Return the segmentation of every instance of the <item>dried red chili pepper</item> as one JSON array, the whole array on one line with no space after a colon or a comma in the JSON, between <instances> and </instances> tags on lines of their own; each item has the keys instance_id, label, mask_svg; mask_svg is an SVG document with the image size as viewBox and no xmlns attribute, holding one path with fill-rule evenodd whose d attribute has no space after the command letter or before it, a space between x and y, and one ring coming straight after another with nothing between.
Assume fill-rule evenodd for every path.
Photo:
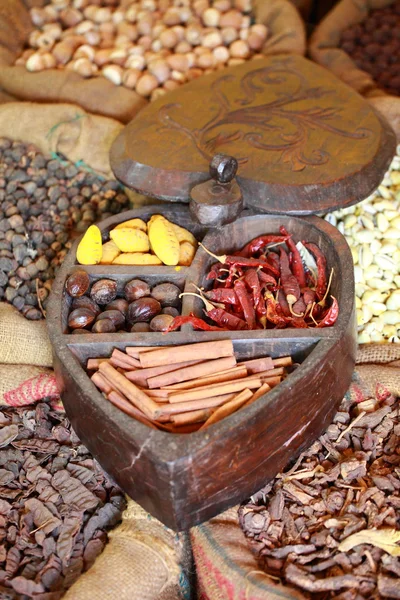
<instances>
[{"instance_id":1,"label":"dried red chili pepper","mask_svg":"<svg viewBox=\"0 0 400 600\"><path fill-rule=\"evenodd\" d=\"M280 259L281 279L281 283L291 314L301 317L301 315L294 313L292 308L299 298L301 294L300 289L298 282L296 278L291 272L289 266L289 261L288 256L284 249L280 247Z\"/></svg>"},{"instance_id":2,"label":"dried red chili pepper","mask_svg":"<svg viewBox=\"0 0 400 600\"><path fill-rule=\"evenodd\" d=\"M269 285L273 286L269 289L275 290L277 285L277 282L273 276L261 270L258 270L257 273L259 280L263 284L262 287Z\"/></svg>"},{"instance_id":3,"label":"dried red chili pepper","mask_svg":"<svg viewBox=\"0 0 400 600\"><path fill-rule=\"evenodd\" d=\"M223 269L223 265L219 264L220 263L216 263L211 266L210 270L207 275L206 279L209 280L214 280L220 277L221 273L221 269Z\"/></svg>"},{"instance_id":4,"label":"dried red chili pepper","mask_svg":"<svg viewBox=\"0 0 400 600\"><path fill-rule=\"evenodd\" d=\"M306 309L306 305L303 298L301 296L293 306L292 309L294 314L300 315L304 316Z\"/></svg>"},{"instance_id":5,"label":"dried red chili pepper","mask_svg":"<svg viewBox=\"0 0 400 600\"><path fill-rule=\"evenodd\" d=\"M332 300L332 304L328 310L325 314L322 320L318 323L317 328L327 327L328 326L332 326L336 321L338 317L339 311L339 306L337 301L335 297L331 296Z\"/></svg>"},{"instance_id":6,"label":"dried red chili pepper","mask_svg":"<svg viewBox=\"0 0 400 600\"><path fill-rule=\"evenodd\" d=\"M277 244L286 242L290 234L285 235L268 235L260 236L252 240L243 250L245 250L248 246L248 251L250 255L252 255L259 251L266 246L270 244Z\"/></svg>"},{"instance_id":7,"label":"dried red chili pepper","mask_svg":"<svg viewBox=\"0 0 400 600\"><path fill-rule=\"evenodd\" d=\"M306 279L303 264L299 250L297 248L295 243L287 231L284 226L280 226L280 231L283 235L288 236L286 243L290 251L292 256L291 269L299 284L300 288L306 287Z\"/></svg>"},{"instance_id":8,"label":"dried red chili pepper","mask_svg":"<svg viewBox=\"0 0 400 600\"><path fill-rule=\"evenodd\" d=\"M164 333L168 333L179 329L182 325L187 324L191 324L196 329L207 331L226 331L226 329L219 327L210 325L200 318L196 317L193 314L188 316L179 316L175 317L171 323L168 328Z\"/></svg>"},{"instance_id":9,"label":"dried red chili pepper","mask_svg":"<svg viewBox=\"0 0 400 600\"><path fill-rule=\"evenodd\" d=\"M286 297L282 289L281 288L278 292L277 301L278 301L278 305L281 309L284 316L286 317L290 317L291 315L288 303L287 302Z\"/></svg>"},{"instance_id":10,"label":"dried red chili pepper","mask_svg":"<svg viewBox=\"0 0 400 600\"><path fill-rule=\"evenodd\" d=\"M283 316L279 315L277 311L277 306L275 302L272 298L266 298L266 308L267 312L266 316L267 320L277 327L280 328L285 328L289 320Z\"/></svg>"},{"instance_id":11,"label":"dried red chili pepper","mask_svg":"<svg viewBox=\"0 0 400 600\"><path fill-rule=\"evenodd\" d=\"M219 302L226 303L233 305L238 305L238 299L234 290L235 289L221 288L210 290L205 292L205 296L210 300L215 302Z\"/></svg>"},{"instance_id":12,"label":"dried red chili pepper","mask_svg":"<svg viewBox=\"0 0 400 600\"><path fill-rule=\"evenodd\" d=\"M217 323L222 326L226 326L230 330L247 330L247 325L245 321L223 309L219 308L214 308L211 310L206 312L207 316L211 319Z\"/></svg>"},{"instance_id":13,"label":"dried red chili pepper","mask_svg":"<svg viewBox=\"0 0 400 600\"><path fill-rule=\"evenodd\" d=\"M315 290L313 290L307 287L306 287L302 289L303 299L307 307L310 304L314 303L316 300L316 295Z\"/></svg>"},{"instance_id":14,"label":"dried red chili pepper","mask_svg":"<svg viewBox=\"0 0 400 600\"><path fill-rule=\"evenodd\" d=\"M252 291L253 297L253 304L256 309L262 297L260 281L258 275L258 271L254 269L250 269L246 271L244 277L244 281L248 287Z\"/></svg>"},{"instance_id":15,"label":"dried red chili pepper","mask_svg":"<svg viewBox=\"0 0 400 600\"><path fill-rule=\"evenodd\" d=\"M278 274L277 276L279 277L280 271L280 263L279 256L277 253L273 252L269 252L267 256L266 255L266 260L269 265L273 267Z\"/></svg>"},{"instance_id":16,"label":"dried red chili pepper","mask_svg":"<svg viewBox=\"0 0 400 600\"><path fill-rule=\"evenodd\" d=\"M318 298L320 300L324 297L327 288L327 284L326 269L327 265L325 256L317 245L313 243L309 243L302 241L303 245L311 252L315 259L317 263L317 271L318 271L315 291Z\"/></svg>"},{"instance_id":17,"label":"dried red chili pepper","mask_svg":"<svg viewBox=\"0 0 400 600\"><path fill-rule=\"evenodd\" d=\"M244 315L247 326L247 328L251 330L255 329L256 325L256 319L254 307L252 299L247 291L245 284L243 280L237 280L234 284L234 288L240 305L241 305Z\"/></svg>"}]
</instances>

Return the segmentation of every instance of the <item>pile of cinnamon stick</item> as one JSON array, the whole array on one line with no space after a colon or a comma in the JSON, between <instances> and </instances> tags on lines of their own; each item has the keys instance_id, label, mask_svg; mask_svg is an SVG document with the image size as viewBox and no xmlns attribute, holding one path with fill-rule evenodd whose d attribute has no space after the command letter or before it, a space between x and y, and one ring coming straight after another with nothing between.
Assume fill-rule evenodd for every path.
<instances>
[{"instance_id":1,"label":"pile of cinnamon stick","mask_svg":"<svg viewBox=\"0 0 400 600\"><path fill-rule=\"evenodd\" d=\"M266 357L237 363L231 339L169 347L126 347L125 352L115 349L110 358L92 358L87 361L87 370L92 373L91 380L110 402L124 412L151 427L177 433L187 433L208 427L241 408L250 404L279 384L286 373L286 368L292 365L292 357L273 358Z\"/></svg>"}]
</instances>

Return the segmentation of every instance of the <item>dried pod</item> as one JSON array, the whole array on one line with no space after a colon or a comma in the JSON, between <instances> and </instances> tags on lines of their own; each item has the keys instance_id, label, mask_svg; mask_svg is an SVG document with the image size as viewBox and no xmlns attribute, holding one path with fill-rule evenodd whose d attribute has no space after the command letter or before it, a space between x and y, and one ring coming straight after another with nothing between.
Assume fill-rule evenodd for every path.
<instances>
[{"instance_id":1,"label":"dried pod","mask_svg":"<svg viewBox=\"0 0 400 600\"><path fill-rule=\"evenodd\" d=\"M90 325L95 319L95 315L91 310L84 308L80 308L73 310L70 314L68 318L68 326L72 329L84 328Z\"/></svg>"},{"instance_id":2,"label":"dried pod","mask_svg":"<svg viewBox=\"0 0 400 600\"><path fill-rule=\"evenodd\" d=\"M159 302L153 298L149 297L144 298L140 298L136 300L129 305L127 319L130 324L134 324L136 322L144 322L149 321L155 316L161 312L161 306Z\"/></svg>"},{"instance_id":3,"label":"dried pod","mask_svg":"<svg viewBox=\"0 0 400 600\"><path fill-rule=\"evenodd\" d=\"M125 317L126 317L129 305L128 301L122 298L117 298L105 306L105 310L107 311L112 310L116 310L120 311L123 315Z\"/></svg>"},{"instance_id":4,"label":"dried pod","mask_svg":"<svg viewBox=\"0 0 400 600\"><path fill-rule=\"evenodd\" d=\"M90 278L87 272L83 270L77 270L69 276L66 282L65 287L67 292L71 297L76 298L84 295L88 290L90 286Z\"/></svg>"},{"instance_id":5,"label":"dried pod","mask_svg":"<svg viewBox=\"0 0 400 600\"><path fill-rule=\"evenodd\" d=\"M119 310L111 309L112 310L107 310L103 312L97 317L96 321L99 321L105 319L109 319L114 325L116 329L119 329L125 326L125 317Z\"/></svg>"},{"instance_id":6,"label":"dried pod","mask_svg":"<svg viewBox=\"0 0 400 600\"><path fill-rule=\"evenodd\" d=\"M130 331L133 332L149 332L150 330L150 326L148 323L142 322L138 322L133 325Z\"/></svg>"},{"instance_id":7,"label":"dried pod","mask_svg":"<svg viewBox=\"0 0 400 600\"><path fill-rule=\"evenodd\" d=\"M129 303L146 296L150 296L151 292L150 287L147 283L139 279L134 279L128 282L127 282L124 288L124 296Z\"/></svg>"},{"instance_id":8,"label":"dried pod","mask_svg":"<svg viewBox=\"0 0 400 600\"><path fill-rule=\"evenodd\" d=\"M104 320L99 320L93 325L92 330L93 333L115 333L116 331L115 325L113 323L110 319L102 319Z\"/></svg>"},{"instance_id":9,"label":"dried pod","mask_svg":"<svg viewBox=\"0 0 400 600\"><path fill-rule=\"evenodd\" d=\"M101 279L94 283L91 289L90 295L93 301L101 305L107 304L116 298L117 292L117 284L115 281L108 279Z\"/></svg>"},{"instance_id":10,"label":"dried pod","mask_svg":"<svg viewBox=\"0 0 400 600\"><path fill-rule=\"evenodd\" d=\"M152 331L159 332L163 332L167 330L169 326L172 322L174 318L173 316L166 314L160 314L156 316L150 321L150 330Z\"/></svg>"},{"instance_id":11,"label":"dried pod","mask_svg":"<svg viewBox=\"0 0 400 600\"><path fill-rule=\"evenodd\" d=\"M181 291L175 284L169 283L163 283L154 287L151 292L152 297L156 299L160 303L162 307L169 306L179 306L180 302L179 296Z\"/></svg>"}]
</instances>

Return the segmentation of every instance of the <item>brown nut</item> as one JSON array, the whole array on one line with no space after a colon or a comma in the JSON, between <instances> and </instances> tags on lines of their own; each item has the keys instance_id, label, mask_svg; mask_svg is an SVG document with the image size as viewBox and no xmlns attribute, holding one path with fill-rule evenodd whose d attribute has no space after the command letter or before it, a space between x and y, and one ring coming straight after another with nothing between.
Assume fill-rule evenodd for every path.
<instances>
[{"instance_id":1,"label":"brown nut","mask_svg":"<svg viewBox=\"0 0 400 600\"><path fill-rule=\"evenodd\" d=\"M80 308L73 310L70 314L68 318L68 326L72 329L84 328L90 325L95 319L95 315L91 310L84 308Z\"/></svg>"},{"instance_id":2,"label":"brown nut","mask_svg":"<svg viewBox=\"0 0 400 600\"><path fill-rule=\"evenodd\" d=\"M95 333L115 333L116 331L115 325L113 323L110 319L105 319L97 321L96 322L92 328L92 332Z\"/></svg>"},{"instance_id":3,"label":"brown nut","mask_svg":"<svg viewBox=\"0 0 400 600\"><path fill-rule=\"evenodd\" d=\"M105 306L105 310L107 311L112 310L116 310L122 313L124 317L126 317L129 305L128 301L122 298L117 298Z\"/></svg>"},{"instance_id":4,"label":"brown nut","mask_svg":"<svg viewBox=\"0 0 400 600\"><path fill-rule=\"evenodd\" d=\"M158 332L162 332L166 331L174 319L175 318L170 315L166 314L159 314L152 319L150 323L150 330L153 331Z\"/></svg>"},{"instance_id":5,"label":"brown nut","mask_svg":"<svg viewBox=\"0 0 400 600\"><path fill-rule=\"evenodd\" d=\"M133 325L130 331L133 332L149 332L150 330L150 326L148 323L142 322L138 322Z\"/></svg>"},{"instance_id":6,"label":"brown nut","mask_svg":"<svg viewBox=\"0 0 400 600\"><path fill-rule=\"evenodd\" d=\"M72 310L74 310L80 308L85 308L93 312L93 313L96 317L101 311L100 307L90 298L86 296L80 296L82 297L74 298L74 299L71 306Z\"/></svg>"},{"instance_id":7,"label":"brown nut","mask_svg":"<svg viewBox=\"0 0 400 600\"><path fill-rule=\"evenodd\" d=\"M169 315L173 317L179 316L179 311L175 308L171 306L166 306L168 307L163 308L161 312L163 314Z\"/></svg>"},{"instance_id":8,"label":"brown nut","mask_svg":"<svg viewBox=\"0 0 400 600\"><path fill-rule=\"evenodd\" d=\"M180 303L179 294L180 296L181 290L177 286L171 283L163 283L154 287L151 292L152 297L156 299L160 303L162 307L168 306L172 306L177 307Z\"/></svg>"},{"instance_id":9,"label":"brown nut","mask_svg":"<svg viewBox=\"0 0 400 600\"><path fill-rule=\"evenodd\" d=\"M132 302L138 299L146 296L150 296L150 286L145 282L139 279L134 279L128 282L127 282L124 288L124 296L128 302Z\"/></svg>"},{"instance_id":10,"label":"brown nut","mask_svg":"<svg viewBox=\"0 0 400 600\"><path fill-rule=\"evenodd\" d=\"M97 322L105 319L109 319L114 325L116 329L118 329L122 328L125 324L125 318L123 314L118 310L107 310L103 312L97 317L96 323Z\"/></svg>"},{"instance_id":11,"label":"brown nut","mask_svg":"<svg viewBox=\"0 0 400 600\"><path fill-rule=\"evenodd\" d=\"M127 319L130 324L133 324L137 322L148 322L155 316L161 312L161 306L159 302L153 298L149 297L143 297L136 300L129 305Z\"/></svg>"},{"instance_id":12,"label":"brown nut","mask_svg":"<svg viewBox=\"0 0 400 600\"><path fill-rule=\"evenodd\" d=\"M67 292L71 297L76 298L84 295L88 290L90 286L90 278L87 272L83 270L77 270L69 276L66 282L65 287Z\"/></svg>"},{"instance_id":13,"label":"brown nut","mask_svg":"<svg viewBox=\"0 0 400 600\"><path fill-rule=\"evenodd\" d=\"M117 283L110 279L101 279L94 283L91 289L90 295L93 301L101 305L107 304L116 298L117 292Z\"/></svg>"},{"instance_id":14,"label":"brown nut","mask_svg":"<svg viewBox=\"0 0 400 600\"><path fill-rule=\"evenodd\" d=\"M72 336L74 334L89 334L92 332L84 328L81 329L75 329L71 332Z\"/></svg>"}]
</instances>

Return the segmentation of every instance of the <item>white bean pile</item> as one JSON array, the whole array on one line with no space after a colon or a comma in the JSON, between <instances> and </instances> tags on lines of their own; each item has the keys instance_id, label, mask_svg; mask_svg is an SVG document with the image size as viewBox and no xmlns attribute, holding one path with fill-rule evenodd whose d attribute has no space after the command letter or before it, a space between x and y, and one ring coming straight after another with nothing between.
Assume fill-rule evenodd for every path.
<instances>
[{"instance_id":1,"label":"white bean pile","mask_svg":"<svg viewBox=\"0 0 400 600\"><path fill-rule=\"evenodd\" d=\"M326 215L325 219L337 227L345 237L350 246L354 264L358 337L358 343L379 342L387 342L400 343L400 167L400 146L397 147L397 156L393 159L390 169L374 194L357 205Z\"/></svg>"},{"instance_id":2,"label":"white bean pile","mask_svg":"<svg viewBox=\"0 0 400 600\"><path fill-rule=\"evenodd\" d=\"M15 64L26 66L27 70L33 72L53 68L73 70L86 78L102 75L116 85L121 85L134 90L140 95L153 100L185 83L210 72L229 66L240 64L249 59L263 57L262 50L268 36L268 28L262 24L251 24L251 0L136 0L122 8L118 0L54 0L43 8L32 8L30 12L32 21L36 28L29 36L29 46L17 60Z\"/></svg>"}]
</instances>

